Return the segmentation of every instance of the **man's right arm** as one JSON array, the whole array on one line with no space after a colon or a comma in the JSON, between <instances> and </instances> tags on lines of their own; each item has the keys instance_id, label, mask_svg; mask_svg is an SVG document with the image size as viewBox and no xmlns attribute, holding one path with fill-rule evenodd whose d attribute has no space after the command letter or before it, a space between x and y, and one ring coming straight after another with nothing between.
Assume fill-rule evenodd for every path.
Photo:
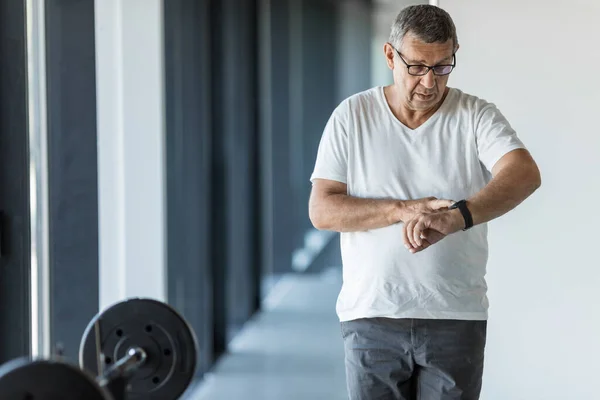
<instances>
[{"instance_id":1,"label":"man's right arm","mask_svg":"<svg viewBox=\"0 0 600 400\"><path fill-rule=\"evenodd\" d=\"M438 209L449 207L453 202L449 200L439 200L433 197L416 200L378 199L359 198L347 195L347 185L336 181L321 179L315 179L311 193L309 205L309 216L314 227L320 230L328 230L340 232L348 232L365 231L384 227L409 220L418 212L432 212Z\"/></svg>"}]
</instances>

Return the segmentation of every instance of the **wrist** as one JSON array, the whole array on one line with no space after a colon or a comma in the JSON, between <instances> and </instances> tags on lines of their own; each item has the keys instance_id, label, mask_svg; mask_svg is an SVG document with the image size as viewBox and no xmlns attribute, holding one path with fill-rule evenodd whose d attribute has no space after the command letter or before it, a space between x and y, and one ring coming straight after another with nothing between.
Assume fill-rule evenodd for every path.
<instances>
[{"instance_id":1,"label":"wrist","mask_svg":"<svg viewBox=\"0 0 600 400\"><path fill-rule=\"evenodd\" d=\"M452 217L454 231L459 231L465 229L466 225L465 219L459 209L450 209L448 211Z\"/></svg>"},{"instance_id":2,"label":"wrist","mask_svg":"<svg viewBox=\"0 0 600 400\"><path fill-rule=\"evenodd\" d=\"M462 200L453 204L449 209L453 214L455 225L458 229L456 230L466 230L471 228L474 226L473 221L473 217L470 208L471 203L466 200Z\"/></svg>"},{"instance_id":3,"label":"wrist","mask_svg":"<svg viewBox=\"0 0 600 400\"><path fill-rule=\"evenodd\" d=\"M399 200L392 202L392 210L390 214L390 220L391 224L395 224L401 222L405 222L405 218L406 204L404 201Z\"/></svg>"},{"instance_id":4,"label":"wrist","mask_svg":"<svg viewBox=\"0 0 600 400\"><path fill-rule=\"evenodd\" d=\"M470 200L466 200L466 205L470 212L473 226L475 226L483 222L479 220L479 210L476 205Z\"/></svg>"}]
</instances>

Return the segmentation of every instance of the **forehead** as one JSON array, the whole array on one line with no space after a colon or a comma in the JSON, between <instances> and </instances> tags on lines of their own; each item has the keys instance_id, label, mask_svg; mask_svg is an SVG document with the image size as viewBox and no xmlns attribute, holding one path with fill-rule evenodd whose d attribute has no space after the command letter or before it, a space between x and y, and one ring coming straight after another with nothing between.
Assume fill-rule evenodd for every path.
<instances>
[{"instance_id":1,"label":"forehead","mask_svg":"<svg viewBox=\"0 0 600 400\"><path fill-rule=\"evenodd\" d=\"M408 35L403 39L401 52L406 59L414 62L427 63L436 63L451 58L454 52L454 41L451 39L443 43L438 42L432 43L426 43L411 35Z\"/></svg>"}]
</instances>

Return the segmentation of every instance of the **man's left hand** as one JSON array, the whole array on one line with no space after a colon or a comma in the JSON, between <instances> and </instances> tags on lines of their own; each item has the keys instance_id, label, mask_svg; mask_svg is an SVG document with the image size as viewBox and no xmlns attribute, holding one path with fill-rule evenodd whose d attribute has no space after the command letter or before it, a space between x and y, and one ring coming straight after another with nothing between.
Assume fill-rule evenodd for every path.
<instances>
[{"instance_id":1,"label":"man's left hand","mask_svg":"<svg viewBox=\"0 0 600 400\"><path fill-rule=\"evenodd\" d=\"M430 213L424 213L416 215L413 219L404 224L403 231L403 240L406 247L412 254L421 251L438 242L448 235L459 231L465 227L465 221L459 209L447 210L448 209Z\"/></svg>"}]
</instances>

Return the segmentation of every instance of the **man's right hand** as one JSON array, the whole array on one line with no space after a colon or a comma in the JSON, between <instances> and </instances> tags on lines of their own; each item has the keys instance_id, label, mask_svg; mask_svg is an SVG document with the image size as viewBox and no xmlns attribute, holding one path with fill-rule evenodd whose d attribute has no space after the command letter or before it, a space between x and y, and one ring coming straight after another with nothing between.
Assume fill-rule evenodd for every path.
<instances>
[{"instance_id":1,"label":"man's right hand","mask_svg":"<svg viewBox=\"0 0 600 400\"><path fill-rule=\"evenodd\" d=\"M419 215L434 213L447 210L451 205L455 203L453 200L439 199L435 197L429 197L415 200L402 201L402 204L400 216L401 222L406 224ZM428 228L423 234L422 239L422 246L411 250L414 252L421 251L442 240L445 236L444 234Z\"/></svg>"},{"instance_id":2,"label":"man's right hand","mask_svg":"<svg viewBox=\"0 0 600 400\"><path fill-rule=\"evenodd\" d=\"M454 204L454 200L439 199L435 197L429 197L413 200L408 200L402 201L402 205L400 208L400 218L401 222L406 223L413 219L417 215L421 214L439 212L437 211L445 210L453 204Z\"/></svg>"}]
</instances>

